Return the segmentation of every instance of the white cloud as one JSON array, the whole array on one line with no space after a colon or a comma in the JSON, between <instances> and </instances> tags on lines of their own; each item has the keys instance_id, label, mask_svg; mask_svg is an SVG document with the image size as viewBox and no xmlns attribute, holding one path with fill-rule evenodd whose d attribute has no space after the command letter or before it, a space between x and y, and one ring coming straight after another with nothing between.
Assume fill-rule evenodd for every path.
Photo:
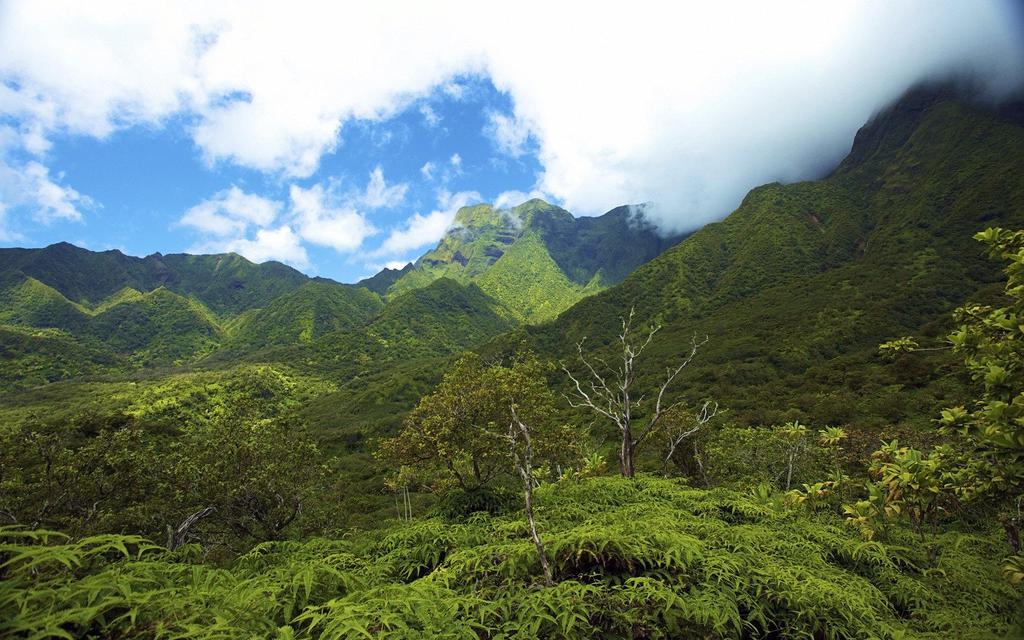
<instances>
[{"instance_id":1,"label":"white cloud","mask_svg":"<svg viewBox=\"0 0 1024 640\"><path fill-rule=\"evenodd\" d=\"M261 263L270 260L276 260L302 268L310 266L308 256L299 236L287 224L276 228L258 230L254 239L238 238L219 245L206 245L205 250L217 252L235 252L256 263Z\"/></svg>"},{"instance_id":2,"label":"white cloud","mask_svg":"<svg viewBox=\"0 0 1024 640\"><path fill-rule=\"evenodd\" d=\"M402 183L388 187L379 164L371 173L366 189L358 201L370 209L387 208L394 208L403 202L409 185Z\"/></svg>"},{"instance_id":3,"label":"white cloud","mask_svg":"<svg viewBox=\"0 0 1024 640\"><path fill-rule=\"evenodd\" d=\"M252 225L262 227L273 224L282 206L278 202L244 192L235 185L227 189L219 192L212 197L190 208L179 221L180 225L190 226L202 232L221 237L243 233Z\"/></svg>"},{"instance_id":4,"label":"white cloud","mask_svg":"<svg viewBox=\"0 0 1024 640\"><path fill-rule=\"evenodd\" d=\"M398 270L402 270L413 261L409 260L393 260L381 263L368 263L364 264L364 268L370 271L370 275L375 274L385 269Z\"/></svg>"},{"instance_id":5,"label":"white cloud","mask_svg":"<svg viewBox=\"0 0 1024 640\"><path fill-rule=\"evenodd\" d=\"M460 153L453 153L449 160L449 164L453 167L457 169L461 168L462 164L462 159Z\"/></svg>"},{"instance_id":6,"label":"white cloud","mask_svg":"<svg viewBox=\"0 0 1024 640\"><path fill-rule=\"evenodd\" d=\"M528 125L522 120L514 116L510 116L494 110L487 113L488 122L483 132L493 140L499 151L515 158L522 156L525 152L530 133Z\"/></svg>"},{"instance_id":7,"label":"white cloud","mask_svg":"<svg viewBox=\"0 0 1024 640\"><path fill-rule=\"evenodd\" d=\"M0 154L0 204L7 212L16 207L23 207L29 210L35 220L44 224L50 224L58 220L81 221L83 216L81 210L96 207L94 202L71 187L58 183L63 177L58 175L56 182L51 176L47 167L36 161L29 161L23 164L13 163Z\"/></svg>"},{"instance_id":8,"label":"white cloud","mask_svg":"<svg viewBox=\"0 0 1024 640\"><path fill-rule=\"evenodd\" d=\"M456 98L466 91L459 77L484 73L513 100L508 141L514 152L527 122L543 171L536 186L577 212L597 213L621 203L654 200L654 213L667 228L687 228L723 215L756 183L807 178L842 158L858 125L916 81L956 70L975 71L998 90L1024 78L1024 43L1012 2L991 0L827 2L669 4L643 1L628 12L609 4L580 8L574 3L527 2L499 15L487 4L474 2L321 4L299 11L284 4L186 1L167 4L11 2L0 4L0 115L20 120L24 149L41 154L54 130L102 137L119 128L187 121L193 140L210 163L229 162L287 176L306 177L316 170L323 154L339 147L349 121L387 119L439 89ZM545 47L523 47L523 32Z\"/></svg>"},{"instance_id":9,"label":"white cloud","mask_svg":"<svg viewBox=\"0 0 1024 640\"><path fill-rule=\"evenodd\" d=\"M35 217L46 224L58 219L78 221L83 217L78 206L90 207L94 205L91 199L78 193L74 188L58 184L50 179L48 168L37 162L31 161L24 166L24 174L30 194L36 205Z\"/></svg>"},{"instance_id":10,"label":"white cloud","mask_svg":"<svg viewBox=\"0 0 1024 640\"><path fill-rule=\"evenodd\" d=\"M428 181L433 179L433 173L436 168L435 163L429 161L421 165L420 172L424 179L428 180Z\"/></svg>"},{"instance_id":11,"label":"white cloud","mask_svg":"<svg viewBox=\"0 0 1024 640\"><path fill-rule=\"evenodd\" d=\"M463 207L481 201L480 193L470 191L453 193L443 190L438 195L438 208L425 215L417 213L407 219L401 228L393 229L373 255L402 255L412 250L437 243L451 225L458 210Z\"/></svg>"},{"instance_id":12,"label":"white cloud","mask_svg":"<svg viewBox=\"0 0 1024 640\"><path fill-rule=\"evenodd\" d=\"M428 104L422 104L419 109L420 113L423 117L424 122L430 129L438 126L443 118Z\"/></svg>"},{"instance_id":13,"label":"white cloud","mask_svg":"<svg viewBox=\"0 0 1024 640\"><path fill-rule=\"evenodd\" d=\"M316 184L305 188L295 184L290 185L287 207L283 202L246 193L236 186L221 191L187 210L177 223L196 230L202 237L189 251L204 253L234 251L254 261L278 260L300 267L309 266L305 243L328 247L342 253L351 253L361 248L367 238L379 232L358 208L364 206L377 208L394 206L404 199L406 185L387 186L380 167L371 172L366 189L339 195L333 185Z\"/></svg>"},{"instance_id":14,"label":"white cloud","mask_svg":"<svg viewBox=\"0 0 1024 640\"><path fill-rule=\"evenodd\" d=\"M291 215L303 240L315 244L330 247L340 252L351 252L359 249L366 238L377 233L377 229L369 222L363 214L346 204L334 204L331 194L321 185L317 184L307 189L294 185L290 186Z\"/></svg>"},{"instance_id":15,"label":"white cloud","mask_svg":"<svg viewBox=\"0 0 1024 640\"><path fill-rule=\"evenodd\" d=\"M459 101L466 97L467 91L466 86L459 82L451 81L443 84L442 89L443 93L454 100Z\"/></svg>"},{"instance_id":16,"label":"white cloud","mask_svg":"<svg viewBox=\"0 0 1024 640\"><path fill-rule=\"evenodd\" d=\"M504 209L514 207L534 198L548 200L554 199L539 190L535 190L528 193L516 190L511 190L503 192L496 196L492 204L495 209Z\"/></svg>"}]
</instances>

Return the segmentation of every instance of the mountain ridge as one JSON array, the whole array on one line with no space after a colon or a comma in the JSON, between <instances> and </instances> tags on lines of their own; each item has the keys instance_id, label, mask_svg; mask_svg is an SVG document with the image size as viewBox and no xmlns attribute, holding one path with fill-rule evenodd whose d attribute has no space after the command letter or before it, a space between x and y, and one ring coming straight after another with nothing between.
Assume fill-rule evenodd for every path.
<instances>
[{"instance_id":1,"label":"mountain ridge","mask_svg":"<svg viewBox=\"0 0 1024 640\"><path fill-rule=\"evenodd\" d=\"M579 300L620 281L631 271L678 241L681 236L662 237L644 220L641 207L620 206L598 217L575 217L565 209L535 198L511 208L497 209L486 203L460 208L452 226L434 249L427 252L400 273L381 272L379 281L373 283L386 297L420 287L440 277L448 277L463 283L475 283L505 307L508 314L519 322L534 323L553 318ZM522 286L522 269L508 268L512 264L530 267L528 279L547 283L553 296L541 299L525 294L526 290L535 289L532 281Z\"/></svg>"},{"instance_id":2,"label":"mountain ridge","mask_svg":"<svg viewBox=\"0 0 1024 640\"><path fill-rule=\"evenodd\" d=\"M587 335L589 345L613 344L620 320L634 306L638 317L663 327L649 354L651 371L662 371L694 333L712 338L693 365L681 374L679 394L694 400L714 391L737 423L756 425L798 420L812 424L851 424L875 431L916 418L926 428L930 410L963 389L960 383L925 373L929 368L890 365L878 359L877 344L907 333L938 340L949 327L951 310L974 296L984 297L1001 276L998 266L988 261L970 237L988 226L1024 227L1024 128L990 109L941 91L930 95L913 92L863 126L847 158L825 180L757 186L724 220L706 226L631 273L622 283L579 302L553 321L497 338L487 353L508 353L526 344L551 359L571 362L575 343Z\"/></svg>"}]
</instances>

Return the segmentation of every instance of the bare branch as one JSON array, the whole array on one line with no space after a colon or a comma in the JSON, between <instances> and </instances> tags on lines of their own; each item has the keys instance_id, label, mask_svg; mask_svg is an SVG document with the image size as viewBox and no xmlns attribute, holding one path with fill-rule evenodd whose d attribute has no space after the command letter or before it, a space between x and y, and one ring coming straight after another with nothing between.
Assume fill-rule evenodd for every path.
<instances>
[{"instance_id":1,"label":"bare branch","mask_svg":"<svg viewBox=\"0 0 1024 640\"><path fill-rule=\"evenodd\" d=\"M215 507L209 506L190 515L176 528L172 529L170 525L167 526L168 532L167 548L171 550L176 549L186 543L190 538L189 531L193 525L201 519L208 516L215 511Z\"/></svg>"}]
</instances>

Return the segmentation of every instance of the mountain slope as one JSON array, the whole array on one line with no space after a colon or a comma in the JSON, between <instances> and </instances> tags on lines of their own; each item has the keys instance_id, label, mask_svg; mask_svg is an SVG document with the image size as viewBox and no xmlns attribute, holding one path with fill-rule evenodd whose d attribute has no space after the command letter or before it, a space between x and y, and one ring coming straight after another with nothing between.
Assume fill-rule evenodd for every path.
<instances>
[{"instance_id":1,"label":"mountain slope","mask_svg":"<svg viewBox=\"0 0 1024 640\"><path fill-rule=\"evenodd\" d=\"M0 275L8 277L15 273L33 278L53 288L72 301L87 306L95 305L127 287L143 292L151 291L161 287L183 296L196 298L217 315L233 315L252 307L260 307L309 280L307 276L281 263L269 262L257 265L236 254L194 255L182 254L162 255L158 253L142 258L127 256L117 250L94 252L63 242L40 249L0 249Z\"/></svg>"},{"instance_id":2,"label":"mountain slope","mask_svg":"<svg viewBox=\"0 0 1024 640\"><path fill-rule=\"evenodd\" d=\"M585 335L591 345L612 344L619 328L619 319L635 306L638 317L664 326L649 353L647 385L687 347L694 333L711 339L682 377L680 394L694 399L711 394L730 409L729 420L756 425L798 419L817 424L846 424L873 428L926 423L938 405L962 391L961 381L933 371L945 360L918 356L891 365L877 358L877 344L908 332L938 341L949 326L949 311L967 299L986 296L999 278L998 266L987 261L970 236L989 225L1024 226L1024 127L984 108L959 101L947 91L915 91L864 127L848 159L824 181L758 187L725 220L705 227L634 272L619 285L580 302L547 325L522 328L491 346L504 351L524 341L551 357L571 362L574 344Z\"/></svg>"},{"instance_id":3,"label":"mountain slope","mask_svg":"<svg viewBox=\"0 0 1024 640\"><path fill-rule=\"evenodd\" d=\"M36 343L44 336L51 346L56 334L31 330L58 330L62 344L78 343L72 350L102 355L88 371L95 373L108 366L121 373L138 367L191 364L219 349L230 348L233 354L312 340L329 332L361 326L379 313L382 305L379 296L362 288L318 278L313 280L287 266L271 262L257 265L237 255L153 255L142 258L126 256L117 251L92 252L63 242L40 249L0 249L0 323L9 329L4 338L14 353L27 353L31 348L20 340ZM76 368L56 365L43 377L50 381L59 370L75 376ZM16 380L15 367L7 366L9 383ZM38 375L26 373L26 382L40 380ZM42 367L38 361L25 372Z\"/></svg>"},{"instance_id":4,"label":"mountain slope","mask_svg":"<svg viewBox=\"0 0 1024 640\"><path fill-rule=\"evenodd\" d=\"M256 349L269 346L311 341L325 334L335 331L356 328L366 323L380 311L382 302L379 296L364 288L338 285L334 283L311 281L302 285L294 291L279 296L262 309L253 310L240 318L231 340L232 345Z\"/></svg>"},{"instance_id":5,"label":"mountain slope","mask_svg":"<svg viewBox=\"0 0 1024 640\"><path fill-rule=\"evenodd\" d=\"M475 285L463 285L448 278L441 278L424 287L398 295L388 303L377 317L363 327L327 334L311 343L255 354L259 360L286 362L315 374L337 381L338 391L316 398L301 410L302 415L331 441L359 442L367 435L388 432L397 426L405 412L434 384L450 358L479 346L515 326L495 302Z\"/></svg>"},{"instance_id":6,"label":"mountain slope","mask_svg":"<svg viewBox=\"0 0 1024 640\"><path fill-rule=\"evenodd\" d=\"M423 255L415 264L400 271L389 270L365 281L366 286L394 295L422 287L444 276L462 283L474 283L504 307L507 316L519 322L535 323L550 319L579 300L619 281L637 266L657 255L679 238L662 238L630 207L621 207L596 218L574 218L569 212L536 198L511 209L497 210L486 204L465 207L458 212L453 226L436 248Z\"/></svg>"}]
</instances>

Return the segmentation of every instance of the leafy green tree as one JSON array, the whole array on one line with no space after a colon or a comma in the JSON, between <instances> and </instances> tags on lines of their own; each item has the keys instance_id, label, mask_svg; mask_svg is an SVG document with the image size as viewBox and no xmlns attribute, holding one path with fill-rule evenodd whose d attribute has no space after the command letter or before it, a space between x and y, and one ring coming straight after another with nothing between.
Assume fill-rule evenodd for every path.
<instances>
[{"instance_id":1,"label":"leafy green tree","mask_svg":"<svg viewBox=\"0 0 1024 640\"><path fill-rule=\"evenodd\" d=\"M207 517L196 523L194 531L182 533L182 538L198 540L207 546L224 545L235 552L259 542L286 538L289 530L325 489L327 469L317 445L301 427L286 418L259 418L247 403L240 403L233 413L209 423L188 428L174 444L172 455L172 476L181 516L206 512Z\"/></svg>"},{"instance_id":2,"label":"leafy green tree","mask_svg":"<svg viewBox=\"0 0 1024 640\"><path fill-rule=\"evenodd\" d=\"M952 471L956 458L951 448L946 446L936 447L928 456L915 448L901 446L895 440L885 444L873 454L869 472L873 479L866 484L868 494L866 498L844 507L848 519L859 528L866 539L872 539L879 533L885 533L887 521L900 517L909 521L914 531L923 538L930 524L935 534L938 518L955 503L957 487Z\"/></svg>"},{"instance_id":3,"label":"leafy green tree","mask_svg":"<svg viewBox=\"0 0 1024 640\"><path fill-rule=\"evenodd\" d=\"M573 460L574 447L565 444L584 440L577 432L573 437L556 437L554 397L547 385L548 368L534 356L527 354L506 367L496 364L487 367L477 354L467 353L447 372L434 392L423 397L407 418L399 435L381 442L378 456L394 464L414 467L427 477L440 476L437 487L454 484L463 489L474 489L491 483L497 476L511 472L508 444L505 439L512 417L513 405L536 434L534 445L538 463L556 466Z\"/></svg>"},{"instance_id":4,"label":"leafy green tree","mask_svg":"<svg viewBox=\"0 0 1024 640\"><path fill-rule=\"evenodd\" d=\"M395 437L382 441L378 453L383 459L399 464L405 464L433 475L439 466L446 480L466 489L485 485L505 468L506 455L502 443L491 434L497 424L506 424L507 411L498 389L488 379L488 369L477 354L467 353L459 359L445 375L435 391L423 397L406 419L400 433Z\"/></svg>"},{"instance_id":5,"label":"leafy green tree","mask_svg":"<svg viewBox=\"0 0 1024 640\"><path fill-rule=\"evenodd\" d=\"M1021 503L1024 492L1024 232L990 228L974 237L987 245L989 254L1006 262L1004 272L1007 277L1004 306L964 305L954 315L960 326L948 337L955 353L961 355L972 380L979 385L981 392L974 405L953 407L942 412L940 422L945 429L959 433L968 444L969 458L959 477L962 490L968 496L996 492L1008 498L1014 507L1001 518L1014 553L1020 553Z\"/></svg>"},{"instance_id":6,"label":"leafy green tree","mask_svg":"<svg viewBox=\"0 0 1024 640\"><path fill-rule=\"evenodd\" d=\"M154 437L127 415L116 414L109 416L85 415L67 423L30 423L21 427L0 432L0 521L32 527L56 528L76 535L87 535L103 532L127 532L151 535L159 532L167 504L162 460Z\"/></svg>"},{"instance_id":7,"label":"leafy green tree","mask_svg":"<svg viewBox=\"0 0 1024 640\"><path fill-rule=\"evenodd\" d=\"M918 529L937 507L938 497L951 492L963 501L988 496L1001 496L1009 506L999 517L1014 554L1021 554L1021 503L1024 496L1024 232L990 228L973 236L986 245L989 255L1006 262L1004 272L1007 278L1002 306L967 304L953 312L958 326L948 337L953 352L961 357L968 374L978 387L978 397L972 405L951 407L942 411L939 423L945 433L958 435L957 447L938 447L929 455L891 443L876 452L872 470L882 483L881 487L869 485L869 498L847 508L850 518L864 528L866 523L905 513ZM885 356L923 350L913 338L905 337L885 343L879 348ZM1011 569L1019 564L1019 555L1006 564Z\"/></svg>"}]
</instances>

